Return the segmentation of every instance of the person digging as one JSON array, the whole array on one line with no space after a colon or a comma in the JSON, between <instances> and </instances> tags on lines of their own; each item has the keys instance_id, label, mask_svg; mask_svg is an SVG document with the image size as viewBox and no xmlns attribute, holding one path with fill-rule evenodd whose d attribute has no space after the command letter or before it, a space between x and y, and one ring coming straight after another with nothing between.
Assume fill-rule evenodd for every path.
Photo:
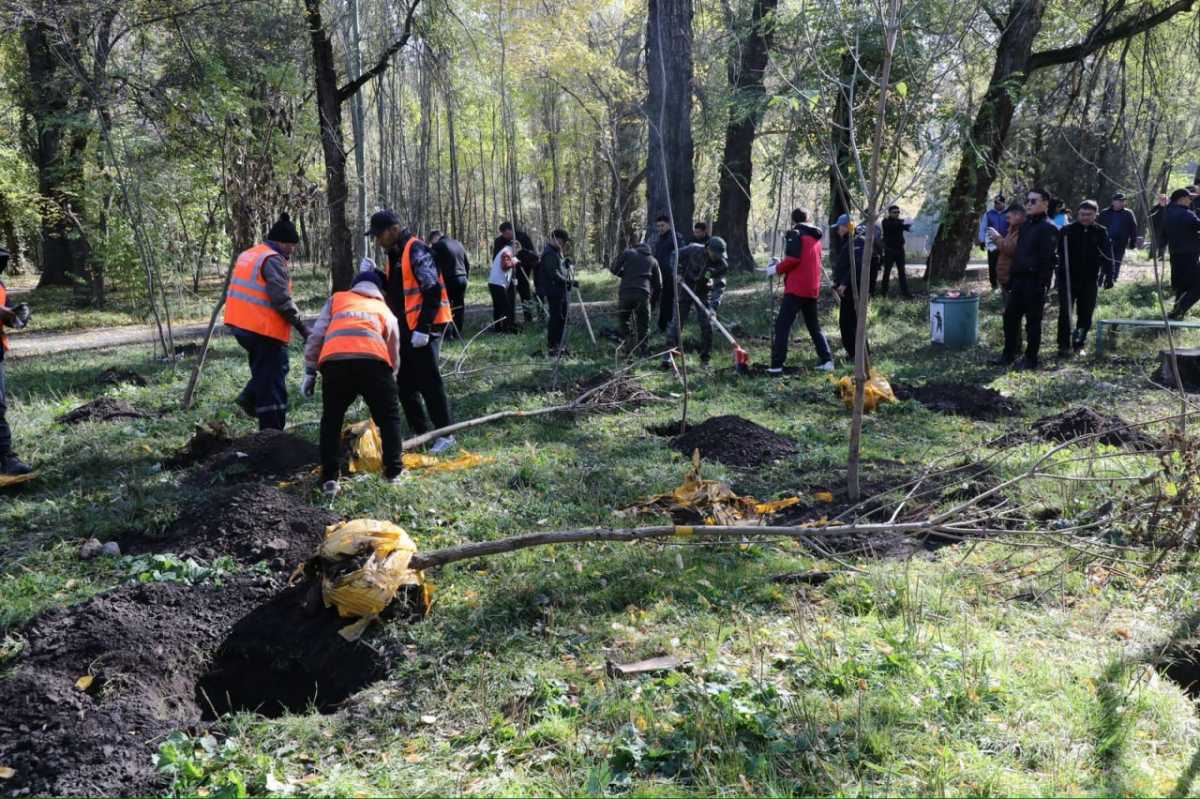
<instances>
[{"instance_id":1,"label":"person digging","mask_svg":"<svg viewBox=\"0 0 1200 799\"><path fill-rule=\"evenodd\" d=\"M782 375L792 327L798 314L802 316L817 354L819 370L828 372L834 370L834 360L827 340L820 326L817 300L820 291L823 230L808 223L808 213L802 208L792 210L791 217L794 227L785 234L785 256L782 261L773 262L762 271L769 277L773 275L784 275L784 293L775 325L770 368L766 372L774 376Z\"/></svg>"},{"instance_id":2,"label":"person digging","mask_svg":"<svg viewBox=\"0 0 1200 799\"><path fill-rule=\"evenodd\" d=\"M12 439L11 430L6 419L7 399L5 372L5 355L9 347L5 331L6 325L20 330L27 325L31 315L28 304L20 303L12 307L8 305L7 289L4 283L0 280L0 475L11 477L18 477L31 474L32 468L18 459L12 452ZM7 250L0 248L0 275L6 270L10 255Z\"/></svg>"},{"instance_id":3,"label":"person digging","mask_svg":"<svg viewBox=\"0 0 1200 799\"><path fill-rule=\"evenodd\" d=\"M401 335L398 321L384 300L385 277L374 269L358 273L350 290L335 293L323 308L305 345L305 375L301 388L304 397L313 397L319 371L322 385L322 415L320 429L321 478L324 492L330 496L337 495L341 433L346 412L356 399L362 398L380 432L383 452L383 478L389 482L398 482L402 472L402 448L401 415L396 378L401 358Z\"/></svg>"},{"instance_id":4,"label":"person digging","mask_svg":"<svg viewBox=\"0 0 1200 799\"><path fill-rule=\"evenodd\" d=\"M299 243L299 236L288 215L284 212L269 230L266 241L241 253L236 261L226 296L224 321L241 347L247 352L251 376L235 403L250 416L258 418L259 430L284 428L288 403L286 378L289 368L287 349L293 327L305 339L309 332L292 297L288 261Z\"/></svg>"},{"instance_id":5,"label":"person digging","mask_svg":"<svg viewBox=\"0 0 1200 799\"><path fill-rule=\"evenodd\" d=\"M642 358L648 354L648 345L650 310L662 293L662 280L661 271L648 243L644 242L624 251L610 268L611 273L620 278L618 293L619 327L622 340L620 351L623 357L630 357L635 353Z\"/></svg>"},{"instance_id":6,"label":"person digging","mask_svg":"<svg viewBox=\"0 0 1200 799\"><path fill-rule=\"evenodd\" d=\"M691 294L684 291L678 299L679 309L678 318L672 317L666 333L668 345L676 350L680 348L682 330L694 305L701 334L700 355L701 365L707 367L711 359L712 337L712 321L708 310L715 312L725 285L725 277L729 268L725 239L713 235L705 245L695 243L686 245L679 250L678 261L678 279L691 290ZM671 362L669 353L664 356L663 365L669 367Z\"/></svg>"},{"instance_id":7,"label":"person digging","mask_svg":"<svg viewBox=\"0 0 1200 799\"><path fill-rule=\"evenodd\" d=\"M385 280L384 295L401 328L401 349L397 381L399 400L410 431L414 436L449 426L452 422L448 398L439 367L440 346L444 329L452 319L450 302L443 280L428 246L403 226L395 212L385 209L372 215L367 235L388 254L383 273ZM429 451L439 454L455 447L454 436L443 436L436 439ZM369 271L375 264L369 259L365 259L359 268Z\"/></svg>"}]
</instances>

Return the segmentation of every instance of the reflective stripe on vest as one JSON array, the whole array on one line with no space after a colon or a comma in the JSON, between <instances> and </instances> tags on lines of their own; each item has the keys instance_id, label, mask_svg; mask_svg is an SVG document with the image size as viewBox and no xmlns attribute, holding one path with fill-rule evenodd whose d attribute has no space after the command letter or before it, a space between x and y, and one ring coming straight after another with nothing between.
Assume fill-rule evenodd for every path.
<instances>
[{"instance_id":1,"label":"reflective stripe on vest","mask_svg":"<svg viewBox=\"0 0 1200 799\"><path fill-rule=\"evenodd\" d=\"M384 361L394 369L396 365L385 339L389 319L394 318L386 304L381 300L365 296L352 291L336 292L331 299L331 322L326 330L318 361L320 365L331 359L368 358Z\"/></svg>"},{"instance_id":2,"label":"reflective stripe on vest","mask_svg":"<svg viewBox=\"0 0 1200 799\"><path fill-rule=\"evenodd\" d=\"M226 296L225 324L287 343L290 337L291 325L272 305L267 290L267 283L262 273L262 268L267 259L280 254L264 242L239 254ZM289 293L292 284L289 276Z\"/></svg>"},{"instance_id":3,"label":"reflective stripe on vest","mask_svg":"<svg viewBox=\"0 0 1200 799\"><path fill-rule=\"evenodd\" d=\"M10 349L7 337L4 332L4 325L0 321L0 350L6 352ZM0 306L7 306L7 290L4 284L0 281Z\"/></svg>"},{"instance_id":4,"label":"reflective stripe on vest","mask_svg":"<svg viewBox=\"0 0 1200 799\"><path fill-rule=\"evenodd\" d=\"M404 248L401 260L402 282L406 328L411 331L416 331L423 305L422 290L412 269L411 252L413 246L421 240L415 237L411 237ZM441 325L449 323L452 319L451 307L440 270L437 270L437 279L440 290L440 305L432 321L432 325Z\"/></svg>"}]
</instances>

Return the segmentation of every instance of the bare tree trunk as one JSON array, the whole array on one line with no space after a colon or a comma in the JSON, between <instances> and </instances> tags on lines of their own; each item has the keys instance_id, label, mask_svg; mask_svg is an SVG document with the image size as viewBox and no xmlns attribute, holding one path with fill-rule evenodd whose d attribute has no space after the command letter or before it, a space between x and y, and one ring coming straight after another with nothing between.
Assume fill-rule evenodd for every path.
<instances>
[{"instance_id":1,"label":"bare tree trunk","mask_svg":"<svg viewBox=\"0 0 1200 799\"><path fill-rule=\"evenodd\" d=\"M728 70L733 92L729 120L726 128L723 158L719 173L719 206L713 232L725 238L730 262L734 268L748 270L754 268L748 228L753 177L753 148L758 126L766 109L767 97L763 81L773 37L774 15L779 0L754 0L752 18L746 31L737 36L735 50L730 54Z\"/></svg>"},{"instance_id":2,"label":"bare tree trunk","mask_svg":"<svg viewBox=\"0 0 1200 799\"><path fill-rule=\"evenodd\" d=\"M647 228L652 230L655 217L666 212L668 204L672 207L674 222L680 230L690 229L693 221L695 185L693 164L694 148L691 125L693 69L692 52L692 0L649 0L647 28L647 72L649 89L646 115L649 121L649 138L647 158Z\"/></svg>"}]
</instances>

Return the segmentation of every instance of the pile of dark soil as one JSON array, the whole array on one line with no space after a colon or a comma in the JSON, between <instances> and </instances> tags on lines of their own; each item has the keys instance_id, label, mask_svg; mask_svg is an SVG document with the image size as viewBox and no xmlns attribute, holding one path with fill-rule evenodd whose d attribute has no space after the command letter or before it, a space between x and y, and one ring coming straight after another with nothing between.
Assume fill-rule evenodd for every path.
<instances>
[{"instance_id":1,"label":"pile of dark soil","mask_svg":"<svg viewBox=\"0 0 1200 799\"><path fill-rule=\"evenodd\" d=\"M195 728L229 710L257 710L265 715L307 711L312 704L324 713L386 674L386 657L367 644L347 642L336 633L346 622L324 606L309 581L274 596L271 582L262 578L240 577L217 586L152 583L127 585L77 606L49 611L18 631L26 645L15 661L11 675L0 682L0 762L16 771L3 787L14 795L156 795L164 787L151 762L158 743L173 730ZM77 679L90 674L91 686L78 688Z\"/></svg>"},{"instance_id":2,"label":"pile of dark soil","mask_svg":"<svg viewBox=\"0 0 1200 799\"><path fill-rule=\"evenodd\" d=\"M1086 436L1085 445L1094 442L1137 450L1155 450L1165 446L1162 441L1138 428L1132 428L1121 417L1103 414L1086 407L1076 407L1038 420L1032 424L1030 431L1012 433L1000 439L1000 443L1007 444L1033 440L1041 440L1057 443L1071 442Z\"/></svg>"},{"instance_id":3,"label":"pile of dark soil","mask_svg":"<svg viewBox=\"0 0 1200 799\"><path fill-rule=\"evenodd\" d=\"M255 480L279 480L294 476L313 467L319 461L319 451L317 446L298 436L277 430L263 430L235 440L200 467L191 482L202 485L220 482L243 482Z\"/></svg>"},{"instance_id":4,"label":"pile of dark soil","mask_svg":"<svg viewBox=\"0 0 1200 799\"><path fill-rule=\"evenodd\" d=\"M691 428L685 433L672 439L670 447L688 456L698 448L703 460L715 460L729 466L745 468L757 467L796 454L794 442L742 417L730 414L711 418Z\"/></svg>"},{"instance_id":5,"label":"pile of dark soil","mask_svg":"<svg viewBox=\"0 0 1200 799\"><path fill-rule=\"evenodd\" d=\"M615 410L622 406L635 406L658 400L658 396L627 374L623 374L616 377L610 372L603 371L578 382L573 386L573 393L577 398L589 391L596 390L584 399L582 404L589 407L610 407Z\"/></svg>"},{"instance_id":6,"label":"pile of dark soil","mask_svg":"<svg viewBox=\"0 0 1200 799\"><path fill-rule=\"evenodd\" d=\"M310 557L322 539L326 527L339 521L338 517L322 509L310 506L271 486L253 482L218 487L200 496L160 535L134 534L119 541L122 551L131 554L172 552L179 555L209 561L220 556L230 556L240 563L249 564L265 561L276 571L290 570Z\"/></svg>"},{"instance_id":7,"label":"pile of dark soil","mask_svg":"<svg viewBox=\"0 0 1200 799\"><path fill-rule=\"evenodd\" d=\"M136 371L119 368L111 367L101 372L94 381L96 386L114 386L124 384L129 384L141 387L149 385L147 379Z\"/></svg>"},{"instance_id":8,"label":"pile of dark soil","mask_svg":"<svg viewBox=\"0 0 1200 799\"><path fill-rule=\"evenodd\" d=\"M233 438L227 425L219 420L197 425L193 436L186 445L164 463L166 468L174 470L183 469L205 460L233 445Z\"/></svg>"},{"instance_id":9,"label":"pile of dark soil","mask_svg":"<svg viewBox=\"0 0 1200 799\"><path fill-rule=\"evenodd\" d=\"M126 401L108 397L99 397L57 418L58 423L72 425L88 422L104 422L122 419L148 418L151 414L138 410Z\"/></svg>"},{"instance_id":10,"label":"pile of dark soil","mask_svg":"<svg viewBox=\"0 0 1200 799\"><path fill-rule=\"evenodd\" d=\"M931 382L918 386L893 382L892 387L898 401L914 400L937 412L959 415L983 421L1017 417L1022 413L1022 406L1016 401L1004 396L994 389L988 387L948 382Z\"/></svg>"}]
</instances>

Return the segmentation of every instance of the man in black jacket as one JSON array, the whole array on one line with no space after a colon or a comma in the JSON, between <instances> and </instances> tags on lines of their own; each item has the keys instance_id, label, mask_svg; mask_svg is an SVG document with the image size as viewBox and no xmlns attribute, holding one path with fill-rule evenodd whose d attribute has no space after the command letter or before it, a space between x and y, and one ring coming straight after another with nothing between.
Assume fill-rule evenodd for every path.
<instances>
[{"instance_id":1,"label":"man in black jacket","mask_svg":"<svg viewBox=\"0 0 1200 799\"><path fill-rule=\"evenodd\" d=\"M706 245L689 244L679 250L679 281L688 287L699 300L699 304L684 290L679 297L679 319L672 319L666 334L668 344L676 348L680 347L682 330L694 305L701 332L700 358L701 364L707 366L710 360L712 343L712 323L710 313L717 313L713 303L719 301L719 292L723 292L728 265L725 240L713 235ZM664 364L669 360L669 355L664 358Z\"/></svg>"},{"instance_id":2,"label":"man in black jacket","mask_svg":"<svg viewBox=\"0 0 1200 799\"><path fill-rule=\"evenodd\" d=\"M1136 247L1140 237L1137 219L1133 212L1125 206L1126 196L1118 191L1112 197L1110 206L1098 214L1097 223L1105 228L1112 245L1112 278L1114 282L1118 280L1121 267L1126 249L1132 246Z\"/></svg>"},{"instance_id":3,"label":"man in black jacket","mask_svg":"<svg viewBox=\"0 0 1200 799\"><path fill-rule=\"evenodd\" d=\"M464 332L465 312L465 295L468 287L470 266L469 259L463 245L457 240L444 234L439 230L434 230L429 233L428 242L435 261L442 276L451 305L454 325L446 330L446 338L461 338Z\"/></svg>"},{"instance_id":4,"label":"man in black jacket","mask_svg":"<svg viewBox=\"0 0 1200 799\"><path fill-rule=\"evenodd\" d=\"M858 291L869 290L869 285L864 287L860 282L862 265L865 254L865 226L860 226L854 238L850 239L849 216L843 213L838 219L833 233L843 238L845 242L835 252L832 280L834 294L839 298L839 328L847 355L850 361L855 360L858 316L857 307L858 294L854 290L854 286L858 285ZM877 239L872 248L872 264L878 263L880 247ZM866 352L869 358L869 345Z\"/></svg>"},{"instance_id":5,"label":"man in black jacket","mask_svg":"<svg viewBox=\"0 0 1200 799\"><path fill-rule=\"evenodd\" d=\"M660 268L647 243L643 242L632 248L625 250L609 270L621 279L618 292L619 326L622 338L621 350L626 357L636 351L642 358L648 353L649 317L651 304L661 295L662 283ZM636 332L631 330L632 322L636 323Z\"/></svg>"},{"instance_id":6,"label":"man in black jacket","mask_svg":"<svg viewBox=\"0 0 1200 799\"><path fill-rule=\"evenodd\" d=\"M907 282L905 248L905 232L911 230L911 224L900 217L900 206L893 205L888 208L887 216L881 222L883 245L881 293L883 297L887 297L890 274L894 264L898 275L900 293L905 298L912 298Z\"/></svg>"},{"instance_id":7,"label":"man in black jacket","mask_svg":"<svg viewBox=\"0 0 1200 799\"><path fill-rule=\"evenodd\" d=\"M1175 305L1169 315L1170 319L1181 320L1186 313L1200 298L1200 218L1192 211L1193 195L1188 189L1176 189L1171 196L1171 203L1164 211L1164 227L1170 255L1172 288L1175 294Z\"/></svg>"},{"instance_id":8,"label":"man in black jacket","mask_svg":"<svg viewBox=\"0 0 1200 799\"><path fill-rule=\"evenodd\" d=\"M658 328L661 333L666 333L674 314L676 262L676 249L684 247L684 238L672 231L669 218L665 215L659 215L655 224L657 236L653 249L653 254L659 265L662 277L663 287L659 302Z\"/></svg>"},{"instance_id":9,"label":"man in black jacket","mask_svg":"<svg viewBox=\"0 0 1200 799\"><path fill-rule=\"evenodd\" d=\"M401 351L397 382L399 397L410 432L416 435L449 426L452 422L448 398L440 372L439 359L441 338L446 323L450 318L449 299L430 248L402 226L394 211L382 210L372 215L367 235L374 237L376 244L386 252L387 266L383 271L386 277L385 300L399 322ZM430 451L437 455L455 445L453 435L436 438ZM414 290L420 297L420 306L407 299Z\"/></svg>"},{"instance_id":10,"label":"man in black jacket","mask_svg":"<svg viewBox=\"0 0 1200 799\"><path fill-rule=\"evenodd\" d=\"M1149 223L1152 234L1148 251L1148 258L1162 258L1166 255L1167 247L1165 228L1165 212L1170 203L1168 195L1160 193L1157 198L1157 203L1149 212Z\"/></svg>"},{"instance_id":11,"label":"man in black jacket","mask_svg":"<svg viewBox=\"0 0 1200 799\"><path fill-rule=\"evenodd\" d=\"M1027 338L1024 358L1018 363L1018 368L1031 370L1037 368L1041 340L1043 312L1047 292L1058 262L1059 231L1047 217L1050 195L1042 189L1032 189L1027 192L1026 204L1027 218L1020 230L1009 277L1009 292L1004 313L1004 351L999 363L1009 366L1016 361L1021 345L1021 321L1025 321Z\"/></svg>"},{"instance_id":12,"label":"man in black jacket","mask_svg":"<svg viewBox=\"0 0 1200 799\"><path fill-rule=\"evenodd\" d=\"M1059 316L1057 328L1058 353L1060 357L1069 357L1084 348L1090 330L1100 281L1107 290L1113 287L1116 271L1112 244L1105 227L1097 222L1098 205L1090 200L1086 200L1077 207L1076 220L1062 228L1059 249L1059 264L1056 274L1059 304ZM1075 316L1074 335L1071 330L1072 312Z\"/></svg>"},{"instance_id":13,"label":"man in black jacket","mask_svg":"<svg viewBox=\"0 0 1200 799\"><path fill-rule=\"evenodd\" d=\"M557 229L552 232L541 257L540 270L540 284L548 306L549 319L547 328L548 353L552 358L566 353L565 340L565 325L570 305L570 290L573 284L569 260L564 257L565 246L571 241L566 230Z\"/></svg>"},{"instance_id":14,"label":"man in black jacket","mask_svg":"<svg viewBox=\"0 0 1200 799\"><path fill-rule=\"evenodd\" d=\"M509 298L510 306L515 312L517 295L521 297L524 321L529 324L532 320L532 306L533 298L528 261L522 262L518 257L518 265L515 269L515 278L509 286ZM503 221L499 228L499 235L493 242L491 255L493 259L502 248L516 241L522 250L535 251L532 240L525 231L515 229L511 222ZM542 296L540 291L537 291L538 298Z\"/></svg>"}]
</instances>

